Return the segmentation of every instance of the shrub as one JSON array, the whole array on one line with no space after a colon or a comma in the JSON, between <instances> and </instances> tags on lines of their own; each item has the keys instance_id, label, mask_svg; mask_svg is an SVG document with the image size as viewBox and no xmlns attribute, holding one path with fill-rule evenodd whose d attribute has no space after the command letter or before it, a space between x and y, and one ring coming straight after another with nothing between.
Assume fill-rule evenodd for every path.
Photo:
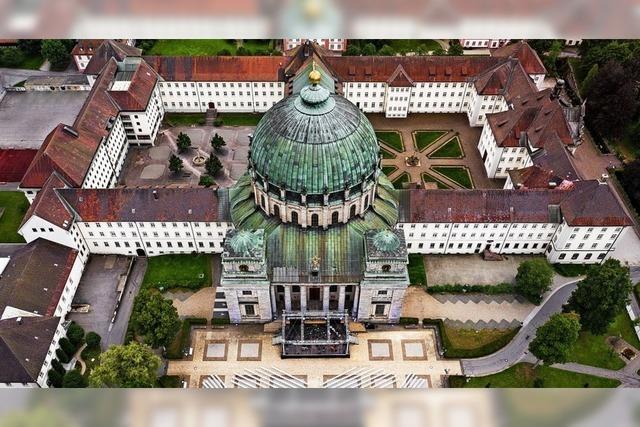
<instances>
[{"instance_id":1,"label":"shrub","mask_svg":"<svg viewBox=\"0 0 640 427\"><path fill-rule=\"evenodd\" d=\"M48 372L48 379L49 385L53 387L58 388L62 387L63 381L63 375L58 372L54 369L50 369Z\"/></svg>"},{"instance_id":2,"label":"shrub","mask_svg":"<svg viewBox=\"0 0 640 427\"><path fill-rule=\"evenodd\" d=\"M63 388L87 388L87 380L83 376L77 368L66 373L63 378L62 385Z\"/></svg>"},{"instance_id":3,"label":"shrub","mask_svg":"<svg viewBox=\"0 0 640 427\"><path fill-rule=\"evenodd\" d=\"M399 322L402 325L416 325L419 323L419 319L414 317L400 317Z\"/></svg>"},{"instance_id":4,"label":"shrub","mask_svg":"<svg viewBox=\"0 0 640 427\"><path fill-rule=\"evenodd\" d=\"M203 186L208 188L215 184L215 180L209 175L201 175L199 182L199 185Z\"/></svg>"},{"instance_id":5,"label":"shrub","mask_svg":"<svg viewBox=\"0 0 640 427\"><path fill-rule=\"evenodd\" d=\"M543 388L544 386L544 379L542 378L536 378L533 383L533 387L536 388Z\"/></svg>"},{"instance_id":6,"label":"shrub","mask_svg":"<svg viewBox=\"0 0 640 427\"><path fill-rule=\"evenodd\" d=\"M56 355L59 361L63 364L69 363L70 357L60 348L56 350Z\"/></svg>"},{"instance_id":7,"label":"shrub","mask_svg":"<svg viewBox=\"0 0 640 427\"><path fill-rule=\"evenodd\" d=\"M75 352L76 348L77 347L73 345L68 338L64 337L59 340L59 342L60 348L71 358Z\"/></svg>"},{"instance_id":8,"label":"shrub","mask_svg":"<svg viewBox=\"0 0 640 427\"><path fill-rule=\"evenodd\" d=\"M223 125L223 119L221 118L216 118L213 123L214 127L219 127Z\"/></svg>"},{"instance_id":9,"label":"shrub","mask_svg":"<svg viewBox=\"0 0 640 427\"><path fill-rule=\"evenodd\" d=\"M517 292L524 296L529 301L537 305L541 303L544 293L550 289L554 273L553 269L546 259L542 258L537 258L524 261L519 265L515 280Z\"/></svg>"},{"instance_id":10,"label":"shrub","mask_svg":"<svg viewBox=\"0 0 640 427\"><path fill-rule=\"evenodd\" d=\"M223 318L212 318L211 320L211 324L214 325L221 325L230 324L230 319L227 317Z\"/></svg>"},{"instance_id":11,"label":"shrub","mask_svg":"<svg viewBox=\"0 0 640 427\"><path fill-rule=\"evenodd\" d=\"M101 336L95 332L91 331L92 332L87 333L85 337L85 339L88 348L95 349L99 347L101 342Z\"/></svg>"},{"instance_id":12,"label":"shrub","mask_svg":"<svg viewBox=\"0 0 640 427\"><path fill-rule=\"evenodd\" d=\"M68 327L66 335L70 342L77 348L82 344L85 335L85 331L81 326L74 322Z\"/></svg>"},{"instance_id":13,"label":"shrub","mask_svg":"<svg viewBox=\"0 0 640 427\"><path fill-rule=\"evenodd\" d=\"M62 375L64 375L66 371L58 359L53 359L51 363L51 367L56 371Z\"/></svg>"}]
</instances>

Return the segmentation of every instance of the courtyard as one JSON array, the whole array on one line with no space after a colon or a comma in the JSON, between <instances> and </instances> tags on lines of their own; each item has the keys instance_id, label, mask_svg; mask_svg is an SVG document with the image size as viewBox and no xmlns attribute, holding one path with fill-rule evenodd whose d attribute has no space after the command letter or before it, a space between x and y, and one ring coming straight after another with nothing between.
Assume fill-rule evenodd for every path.
<instances>
[{"instance_id":1,"label":"courtyard","mask_svg":"<svg viewBox=\"0 0 640 427\"><path fill-rule=\"evenodd\" d=\"M430 329L405 329L398 327L382 327L373 331L358 333L358 344L350 346L350 358L334 358L328 363L324 358L302 359L280 359L280 346L272 344L273 334L264 332L263 325L242 325L200 329L193 329L192 334L192 357L187 360L169 361L167 375L181 376L190 388L238 387L266 387L285 378L301 387L313 388L339 386L340 379L349 377L349 380L366 387L382 384L392 388L403 387L409 378L417 378L420 385L426 388L439 388L443 386L442 375L458 375L461 371L459 360L444 360L439 357L434 332ZM279 374L274 374L276 366Z\"/></svg>"},{"instance_id":2,"label":"courtyard","mask_svg":"<svg viewBox=\"0 0 640 427\"><path fill-rule=\"evenodd\" d=\"M383 158L382 162L383 170L398 189L408 182L423 184L428 188L452 189L476 188L481 189L502 188L503 180L491 180L487 177L482 160L477 148L482 127L469 127L467 115L463 114L442 114L412 115L402 119L387 119L381 114L369 114L368 118L371 122L381 143ZM414 165L409 165L407 160L410 156L415 158Z\"/></svg>"},{"instance_id":3,"label":"courtyard","mask_svg":"<svg viewBox=\"0 0 640 427\"><path fill-rule=\"evenodd\" d=\"M247 158L249 146L249 136L255 128L251 126L224 126L218 127L202 125L195 126L179 126L164 128L159 132L155 142L155 146L131 147L130 151L120 178L120 185L129 187L148 186L197 186L201 176L205 174L205 166L196 166L193 162L194 156L201 155L207 158L213 151L210 143L211 139L216 133L224 138L226 145L219 151L215 153L223 165L223 171L213 178L218 187L224 188L232 186L247 170ZM189 136L192 146L184 153L179 154L176 143L178 136L181 132ZM168 169L169 159L173 153L183 160L183 171L177 175Z\"/></svg>"}]
</instances>

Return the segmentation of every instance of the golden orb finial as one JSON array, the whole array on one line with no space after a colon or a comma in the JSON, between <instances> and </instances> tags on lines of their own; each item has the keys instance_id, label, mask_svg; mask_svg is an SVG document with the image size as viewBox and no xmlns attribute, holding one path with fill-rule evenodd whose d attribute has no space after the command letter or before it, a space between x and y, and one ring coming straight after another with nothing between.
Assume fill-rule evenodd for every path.
<instances>
[{"instance_id":1,"label":"golden orb finial","mask_svg":"<svg viewBox=\"0 0 640 427\"><path fill-rule=\"evenodd\" d=\"M309 74L309 80L311 84L316 85L320 82L322 77L320 72L317 69L316 71L316 67L315 60L312 64L313 69Z\"/></svg>"}]
</instances>

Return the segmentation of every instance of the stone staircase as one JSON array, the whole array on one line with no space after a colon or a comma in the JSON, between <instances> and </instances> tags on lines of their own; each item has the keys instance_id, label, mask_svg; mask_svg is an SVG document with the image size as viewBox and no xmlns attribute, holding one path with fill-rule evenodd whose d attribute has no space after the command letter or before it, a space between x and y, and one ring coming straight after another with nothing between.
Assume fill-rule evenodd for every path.
<instances>
[{"instance_id":1,"label":"stone staircase","mask_svg":"<svg viewBox=\"0 0 640 427\"><path fill-rule=\"evenodd\" d=\"M213 126L215 120L217 116L217 110L212 108L208 108L205 114L205 125L208 126Z\"/></svg>"}]
</instances>

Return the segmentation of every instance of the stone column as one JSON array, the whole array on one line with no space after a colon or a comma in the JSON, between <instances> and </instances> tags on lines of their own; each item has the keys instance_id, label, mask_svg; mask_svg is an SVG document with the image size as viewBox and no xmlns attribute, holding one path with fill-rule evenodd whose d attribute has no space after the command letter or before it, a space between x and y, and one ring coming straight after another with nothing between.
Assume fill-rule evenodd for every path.
<instances>
[{"instance_id":1,"label":"stone column","mask_svg":"<svg viewBox=\"0 0 640 427\"><path fill-rule=\"evenodd\" d=\"M323 312L326 313L329 311L330 293L330 286L325 286L321 289L323 289Z\"/></svg>"},{"instance_id":2,"label":"stone column","mask_svg":"<svg viewBox=\"0 0 640 427\"><path fill-rule=\"evenodd\" d=\"M338 310L340 312L344 311L345 305L345 295L346 287L344 286L339 286L338 289L339 289L339 293Z\"/></svg>"},{"instance_id":3,"label":"stone column","mask_svg":"<svg viewBox=\"0 0 640 427\"><path fill-rule=\"evenodd\" d=\"M272 317L276 317L277 315L277 307L276 290L276 286L274 285L270 285L270 293L271 303L272 313Z\"/></svg>"},{"instance_id":4,"label":"stone column","mask_svg":"<svg viewBox=\"0 0 640 427\"><path fill-rule=\"evenodd\" d=\"M307 290L306 286L301 285L300 288L300 307L302 312L305 312L307 308Z\"/></svg>"},{"instance_id":5,"label":"stone column","mask_svg":"<svg viewBox=\"0 0 640 427\"><path fill-rule=\"evenodd\" d=\"M359 318L358 317L359 303L360 303L359 299L360 295L360 285L356 285L355 287L354 285L354 290L352 296L353 300L352 313L352 317L355 319Z\"/></svg>"},{"instance_id":6,"label":"stone column","mask_svg":"<svg viewBox=\"0 0 640 427\"><path fill-rule=\"evenodd\" d=\"M290 312L291 310L291 287L290 285L286 285L284 286L285 294L285 311Z\"/></svg>"}]
</instances>

